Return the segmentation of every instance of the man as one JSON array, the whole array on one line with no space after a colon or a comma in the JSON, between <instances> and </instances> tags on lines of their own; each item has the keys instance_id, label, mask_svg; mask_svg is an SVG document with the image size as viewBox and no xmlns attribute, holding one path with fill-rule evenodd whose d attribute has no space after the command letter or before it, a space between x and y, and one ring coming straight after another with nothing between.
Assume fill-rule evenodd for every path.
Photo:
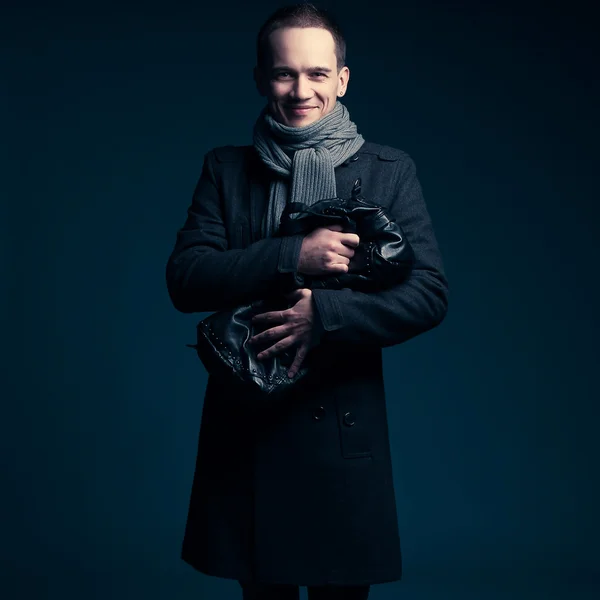
<instances>
[{"instance_id":1,"label":"man","mask_svg":"<svg viewBox=\"0 0 600 600\"><path fill-rule=\"evenodd\" d=\"M204 402L196 466L181 557L202 573L240 581L244 600L299 599L299 585L308 586L309 599L367 599L370 585L401 579L402 570L382 371L382 348L401 343L437 326L446 314L448 288L436 240L411 158L401 150L364 141L339 98L347 92L349 80L343 35L329 14L308 3L280 9L266 21L258 35L255 81L267 104L255 124L253 145L219 147L207 153L188 215L167 265L168 291L175 307L186 314L231 308L279 293L288 294L290 309L258 315L253 339L265 357L290 348L297 352L291 371L298 370L308 352L314 353L317 366L275 403L232 379L209 377ZM360 238L337 227L319 228L306 235L275 236L285 202L298 201L309 203L336 196L348 197L354 181L361 177L364 198L383 207L399 222L415 253L414 269L406 281L382 292L364 293L352 290L296 289L304 274L331 274L346 272Z\"/></svg>"}]
</instances>

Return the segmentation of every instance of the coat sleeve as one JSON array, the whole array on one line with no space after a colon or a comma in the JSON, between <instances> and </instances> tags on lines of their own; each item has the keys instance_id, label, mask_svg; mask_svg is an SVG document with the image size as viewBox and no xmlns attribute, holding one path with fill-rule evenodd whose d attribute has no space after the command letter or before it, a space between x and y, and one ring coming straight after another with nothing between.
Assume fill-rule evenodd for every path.
<instances>
[{"instance_id":1,"label":"coat sleeve","mask_svg":"<svg viewBox=\"0 0 600 600\"><path fill-rule=\"evenodd\" d=\"M404 152L404 158L398 161L396 190L395 197L390 206L390 213L401 226L415 253L414 267L409 277L396 286L377 292L361 292L346 288L339 290L317 289L313 290L314 303L323 335L321 340L384 347L401 343L438 325L446 315L448 302L448 285L444 272L442 260L418 179L414 161Z\"/></svg>"},{"instance_id":2,"label":"coat sleeve","mask_svg":"<svg viewBox=\"0 0 600 600\"><path fill-rule=\"evenodd\" d=\"M169 296L175 308L183 313L208 312L229 309L252 302L275 293L289 291L295 287L296 271L303 235L271 237L257 241L244 249L229 249L227 232L223 217L222 206L223 200L215 167L215 155L213 150L205 154L201 175L194 192L184 225L178 232L175 246L166 264L166 279Z\"/></svg>"}]
</instances>

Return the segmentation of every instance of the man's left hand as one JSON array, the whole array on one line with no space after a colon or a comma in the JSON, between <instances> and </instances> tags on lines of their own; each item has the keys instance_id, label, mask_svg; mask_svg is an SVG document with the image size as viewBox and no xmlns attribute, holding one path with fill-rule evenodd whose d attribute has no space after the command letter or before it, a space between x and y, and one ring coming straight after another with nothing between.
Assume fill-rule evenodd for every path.
<instances>
[{"instance_id":1,"label":"man's left hand","mask_svg":"<svg viewBox=\"0 0 600 600\"><path fill-rule=\"evenodd\" d=\"M296 304L285 310L267 312L256 315L252 318L252 323L258 325L264 324L269 328L247 340L251 344L261 344L267 342L276 342L261 352L256 356L259 360L267 358L292 346L299 344L294 360L287 374L291 378L296 374L310 349L318 343L314 325L314 309L311 289L302 288L285 295Z\"/></svg>"}]
</instances>

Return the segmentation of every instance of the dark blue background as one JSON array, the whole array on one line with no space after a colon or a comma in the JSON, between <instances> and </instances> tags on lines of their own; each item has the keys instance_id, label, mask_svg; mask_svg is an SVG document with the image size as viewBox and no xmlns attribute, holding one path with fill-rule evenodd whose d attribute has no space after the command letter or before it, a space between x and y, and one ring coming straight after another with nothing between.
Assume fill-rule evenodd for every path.
<instances>
[{"instance_id":1,"label":"dark blue background","mask_svg":"<svg viewBox=\"0 0 600 600\"><path fill-rule=\"evenodd\" d=\"M278 2L210 3L5 5L1 21L3 175L1 216L4 361L1 439L3 463L0 597L5 598L240 598L236 582L202 576L180 560L206 377L198 358L185 344L194 342L196 322L205 314L178 314L169 301L163 272L198 178L204 153L216 145L251 143L252 126L263 104L252 83L255 32ZM415 160L450 282L450 309L441 327L384 352L391 438L405 573L403 581L373 588L372 598L492 598L502 588L528 589L526 597L579 598L600 580L598 465L598 195L596 185L599 94L592 13L577 3L384 2L321 2L334 10L346 31L351 79L344 101L364 138L406 150ZM476 582L487 587L484 594L467 592ZM578 594L564 592L563 584L578 584Z\"/></svg>"}]
</instances>

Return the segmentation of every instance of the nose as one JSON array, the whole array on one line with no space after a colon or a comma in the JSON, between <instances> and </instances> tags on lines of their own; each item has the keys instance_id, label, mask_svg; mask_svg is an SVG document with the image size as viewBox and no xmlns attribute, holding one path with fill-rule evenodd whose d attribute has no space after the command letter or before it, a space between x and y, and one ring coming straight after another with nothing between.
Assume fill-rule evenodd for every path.
<instances>
[{"instance_id":1,"label":"nose","mask_svg":"<svg viewBox=\"0 0 600 600\"><path fill-rule=\"evenodd\" d=\"M310 83L301 76L299 76L296 80L294 85L292 89L294 97L299 100L306 100L312 97L310 90Z\"/></svg>"}]
</instances>

